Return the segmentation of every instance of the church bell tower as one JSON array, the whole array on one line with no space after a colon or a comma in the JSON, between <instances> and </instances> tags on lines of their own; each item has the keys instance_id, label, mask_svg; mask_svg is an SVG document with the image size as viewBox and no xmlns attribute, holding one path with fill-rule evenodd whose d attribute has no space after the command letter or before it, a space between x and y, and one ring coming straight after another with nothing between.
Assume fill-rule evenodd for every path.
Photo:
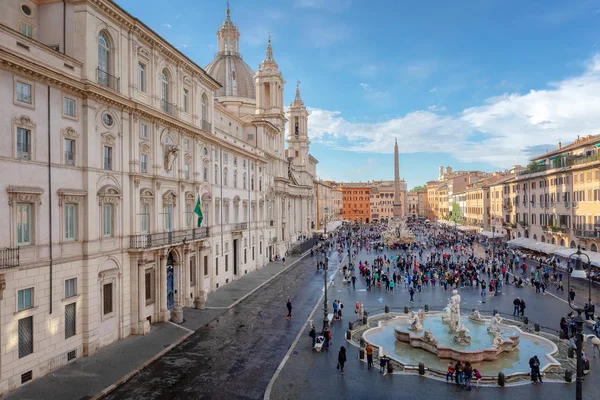
<instances>
[{"instance_id":1,"label":"church bell tower","mask_svg":"<svg viewBox=\"0 0 600 400\"><path fill-rule=\"evenodd\" d=\"M289 127L288 132L288 156L293 159L292 161L294 166L301 167L305 167L308 165L309 145L310 143L308 137L308 113L300 95L299 83L298 81L295 97L287 112L288 114Z\"/></svg>"}]
</instances>

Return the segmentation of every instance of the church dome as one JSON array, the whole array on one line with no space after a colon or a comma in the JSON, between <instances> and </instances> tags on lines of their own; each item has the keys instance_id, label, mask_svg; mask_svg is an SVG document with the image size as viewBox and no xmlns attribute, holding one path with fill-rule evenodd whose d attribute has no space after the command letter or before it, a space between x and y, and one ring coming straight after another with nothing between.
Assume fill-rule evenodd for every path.
<instances>
[{"instance_id":1,"label":"church dome","mask_svg":"<svg viewBox=\"0 0 600 400\"><path fill-rule=\"evenodd\" d=\"M255 100L256 98L254 78L254 71L239 55L219 53L211 63L207 65L205 69L209 75L219 82L223 86L216 91L216 96L228 96L248 98Z\"/></svg>"},{"instance_id":2,"label":"church dome","mask_svg":"<svg viewBox=\"0 0 600 400\"><path fill-rule=\"evenodd\" d=\"M230 11L228 7L226 18L217 31L218 45L218 52L214 60L206 66L205 71L223 86L216 91L216 97L223 96L240 97L255 100L256 98L254 78L255 73L251 67L243 60L239 52L239 32L237 28L230 18Z\"/></svg>"}]
</instances>

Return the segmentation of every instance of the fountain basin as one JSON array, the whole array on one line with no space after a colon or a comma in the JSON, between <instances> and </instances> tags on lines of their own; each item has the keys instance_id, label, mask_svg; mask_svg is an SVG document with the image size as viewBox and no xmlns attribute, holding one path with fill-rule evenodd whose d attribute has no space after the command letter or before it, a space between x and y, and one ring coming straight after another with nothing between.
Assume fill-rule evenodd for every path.
<instances>
[{"instance_id":1,"label":"fountain basin","mask_svg":"<svg viewBox=\"0 0 600 400\"><path fill-rule=\"evenodd\" d=\"M501 371L508 377L522 376L526 378L530 370L528 362L532 356L537 355L540 360L542 372L553 366L560 366L559 362L551 356L559 351L556 345L551 341L540 336L521 331L518 327L502 324L501 329L506 329L519 334L519 344L511 351L502 352L495 360L474 361L470 363L485 376L496 376ZM441 358L433 352L427 350L420 347L414 347L410 343L397 340L395 333L397 327L402 327L402 321L406 319L405 314L394 314L395 318L384 321L379 321L378 326L365 331L362 336L365 341L378 348L380 353L384 353L403 366L409 368L416 368L420 363L424 363L428 369L445 375L448 359ZM475 322L471 325L461 319L469 329L472 340L470 345L466 346L454 344L450 333L442 335L442 332L447 332L448 327L440 322L439 327L431 330L435 339L439 342L438 346L454 349L458 348L462 354L490 347L494 337L487 333L487 323ZM423 322L424 330L414 334L422 336L426 329L430 329L430 322L427 317ZM508 339L511 334L506 332L502 337ZM460 359L465 362L469 359ZM443 336L448 336L444 340Z\"/></svg>"}]
</instances>

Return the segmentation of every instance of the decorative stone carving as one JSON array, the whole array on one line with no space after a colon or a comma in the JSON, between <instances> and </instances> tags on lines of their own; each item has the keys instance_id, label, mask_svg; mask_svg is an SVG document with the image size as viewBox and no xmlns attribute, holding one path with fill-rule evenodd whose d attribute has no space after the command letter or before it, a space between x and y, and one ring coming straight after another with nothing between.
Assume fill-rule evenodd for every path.
<instances>
[{"instance_id":1,"label":"decorative stone carving","mask_svg":"<svg viewBox=\"0 0 600 400\"><path fill-rule=\"evenodd\" d=\"M134 123L138 123L139 121L139 116L135 114L133 114L133 121Z\"/></svg>"},{"instance_id":2,"label":"decorative stone carving","mask_svg":"<svg viewBox=\"0 0 600 400\"><path fill-rule=\"evenodd\" d=\"M80 135L79 134L75 129L69 126L70 127L67 127L62 130L61 131L63 137L71 139L75 139L79 138Z\"/></svg>"},{"instance_id":3,"label":"decorative stone carving","mask_svg":"<svg viewBox=\"0 0 600 400\"><path fill-rule=\"evenodd\" d=\"M187 151L184 155L184 159L185 163L187 163L188 164L192 162L192 157L190 153L188 152Z\"/></svg>"},{"instance_id":4,"label":"decorative stone carving","mask_svg":"<svg viewBox=\"0 0 600 400\"><path fill-rule=\"evenodd\" d=\"M143 153L147 153L147 155L150 151L150 147L149 143L144 141L145 142L140 142L139 147L140 145L140 151Z\"/></svg>"},{"instance_id":5,"label":"decorative stone carving","mask_svg":"<svg viewBox=\"0 0 600 400\"><path fill-rule=\"evenodd\" d=\"M172 190L168 190L168 191L164 193L162 197L163 199L163 206L167 204L171 204L175 207L176 206L176 202L177 196Z\"/></svg>"},{"instance_id":6,"label":"decorative stone carving","mask_svg":"<svg viewBox=\"0 0 600 400\"><path fill-rule=\"evenodd\" d=\"M138 46L137 50L139 54L149 59L150 58L150 54L148 50L141 46Z\"/></svg>"},{"instance_id":7,"label":"decorative stone carving","mask_svg":"<svg viewBox=\"0 0 600 400\"><path fill-rule=\"evenodd\" d=\"M458 331L458 335L453 338L454 343L463 345L467 345L471 343L471 337L465 334L469 331L465 330Z\"/></svg>"},{"instance_id":8,"label":"decorative stone carving","mask_svg":"<svg viewBox=\"0 0 600 400\"><path fill-rule=\"evenodd\" d=\"M121 194L119 189L111 185L105 185L99 190L97 194L98 198L98 205L107 204L120 204Z\"/></svg>"},{"instance_id":9,"label":"decorative stone carving","mask_svg":"<svg viewBox=\"0 0 600 400\"><path fill-rule=\"evenodd\" d=\"M409 329L415 331L419 331L423 330L421 319L418 314L413 311L411 311L410 313L409 311L408 319L411 325Z\"/></svg>"},{"instance_id":10,"label":"decorative stone carving","mask_svg":"<svg viewBox=\"0 0 600 400\"><path fill-rule=\"evenodd\" d=\"M151 204L154 198L154 193L148 188L144 188L140 191L140 195L141 203L146 204Z\"/></svg>"},{"instance_id":11,"label":"decorative stone carving","mask_svg":"<svg viewBox=\"0 0 600 400\"><path fill-rule=\"evenodd\" d=\"M102 143L108 145L114 145L116 141L116 137L112 134L108 132L106 132L101 134L102 139Z\"/></svg>"},{"instance_id":12,"label":"decorative stone carving","mask_svg":"<svg viewBox=\"0 0 600 400\"><path fill-rule=\"evenodd\" d=\"M493 341L492 346L494 348L496 348L501 347L504 341L502 337L501 332L498 330L499 331L495 332Z\"/></svg>"},{"instance_id":13,"label":"decorative stone carving","mask_svg":"<svg viewBox=\"0 0 600 400\"><path fill-rule=\"evenodd\" d=\"M239 204L241 199L240 198L240 197L236 195L233 199L233 203L236 208Z\"/></svg>"},{"instance_id":14,"label":"decorative stone carving","mask_svg":"<svg viewBox=\"0 0 600 400\"><path fill-rule=\"evenodd\" d=\"M174 162L178 156L180 151L178 146L174 145L165 145L165 149L164 168L166 172L171 172Z\"/></svg>"},{"instance_id":15,"label":"decorative stone carving","mask_svg":"<svg viewBox=\"0 0 600 400\"><path fill-rule=\"evenodd\" d=\"M38 203L40 206L42 203L41 196L44 192L43 188L23 186L10 185L6 189L8 193L8 205L11 206L16 203Z\"/></svg>"},{"instance_id":16,"label":"decorative stone carving","mask_svg":"<svg viewBox=\"0 0 600 400\"><path fill-rule=\"evenodd\" d=\"M57 192L59 198L58 203L59 207L65 204L75 203L76 204L82 204L87 196L87 192L83 190L73 189L59 189Z\"/></svg>"},{"instance_id":17,"label":"decorative stone carving","mask_svg":"<svg viewBox=\"0 0 600 400\"><path fill-rule=\"evenodd\" d=\"M135 178L134 180L134 184L135 188L138 188L140 184L140 180L139 178Z\"/></svg>"},{"instance_id":18,"label":"decorative stone carving","mask_svg":"<svg viewBox=\"0 0 600 400\"><path fill-rule=\"evenodd\" d=\"M22 115L14 119L15 122L21 125L33 127L35 125L31 119L31 118L25 115Z\"/></svg>"},{"instance_id":19,"label":"decorative stone carving","mask_svg":"<svg viewBox=\"0 0 600 400\"><path fill-rule=\"evenodd\" d=\"M185 196L186 202L190 202L191 201L193 203L195 199L194 193L193 193L189 191L185 193Z\"/></svg>"},{"instance_id":20,"label":"decorative stone carving","mask_svg":"<svg viewBox=\"0 0 600 400\"><path fill-rule=\"evenodd\" d=\"M202 203L210 203L212 201L212 197L210 193L205 193L201 195Z\"/></svg>"}]
</instances>

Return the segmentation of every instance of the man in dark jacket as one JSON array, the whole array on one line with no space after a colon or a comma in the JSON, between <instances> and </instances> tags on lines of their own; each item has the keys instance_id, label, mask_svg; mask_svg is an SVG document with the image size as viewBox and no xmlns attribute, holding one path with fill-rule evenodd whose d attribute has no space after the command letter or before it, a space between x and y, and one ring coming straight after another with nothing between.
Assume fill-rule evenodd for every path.
<instances>
[{"instance_id":1,"label":"man in dark jacket","mask_svg":"<svg viewBox=\"0 0 600 400\"><path fill-rule=\"evenodd\" d=\"M520 309L521 301L518 296L517 298L514 299L513 303L514 307L513 316L515 316L519 315Z\"/></svg>"},{"instance_id":2,"label":"man in dark jacket","mask_svg":"<svg viewBox=\"0 0 600 400\"><path fill-rule=\"evenodd\" d=\"M289 319L293 318L292 317L291 312L292 314L292 306L291 299L288 299L287 304L286 304L288 312L287 317Z\"/></svg>"}]
</instances>

